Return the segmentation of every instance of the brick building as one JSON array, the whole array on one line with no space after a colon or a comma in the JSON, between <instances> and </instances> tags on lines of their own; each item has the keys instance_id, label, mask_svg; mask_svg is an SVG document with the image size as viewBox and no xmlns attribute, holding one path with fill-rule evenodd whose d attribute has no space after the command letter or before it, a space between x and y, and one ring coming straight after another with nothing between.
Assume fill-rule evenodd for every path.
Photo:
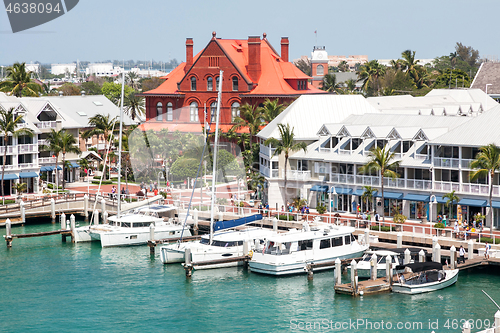
<instances>
[{"instance_id":1,"label":"brick building","mask_svg":"<svg viewBox=\"0 0 500 333\"><path fill-rule=\"evenodd\" d=\"M204 121L205 110L208 118L215 116L217 94L219 79L219 70L223 70L220 125L224 132L232 126L235 117L239 115L239 107L244 104L259 105L267 98L273 99L279 98L281 103L290 103L302 94L323 93L308 83L311 78L303 73L289 61L289 41L287 37L281 38L281 54L277 53L264 34L262 39L258 36L251 36L246 40L216 38L215 31L208 45L197 54L193 54L193 38L186 38L186 62L182 63L164 78L165 82L156 89L142 93L146 101L146 117L149 122L144 125L147 129L162 128L184 132L201 132Z\"/></svg>"}]
</instances>

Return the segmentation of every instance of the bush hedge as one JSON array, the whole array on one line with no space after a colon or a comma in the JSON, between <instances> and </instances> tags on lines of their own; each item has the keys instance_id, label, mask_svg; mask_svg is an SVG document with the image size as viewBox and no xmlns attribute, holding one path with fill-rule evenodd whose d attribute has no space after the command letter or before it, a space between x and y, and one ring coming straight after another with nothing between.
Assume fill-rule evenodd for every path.
<instances>
[{"instance_id":1,"label":"bush hedge","mask_svg":"<svg viewBox=\"0 0 500 333\"><path fill-rule=\"evenodd\" d=\"M493 245L493 239L491 238L485 237L481 237L480 240L481 243L492 243ZM499 238L495 238L495 244L500 244L500 240Z\"/></svg>"},{"instance_id":2,"label":"bush hedge","mask_svg":"<svg viewBox=\"0 0 500 333\"><path fill-rule=\"evenodd\" d=\"M101 182L100 180L94 180L93 179L92 184L98 184L96 185L100 184L105 185L113 184L113 181L109 180L105 180Z\"/></svg>"},{"instance_id":3,"label":"bush hedge","mask_svg":"<svg viewBox=\"0 0 500 333\"><path fill-rule=\"evenodd\" d=\"M294 220L294 216L292 215L279 215L278 218L279 220L292 221Z\"/></svg>"},{"instance_id":4,"label":"bush hedge","mask_svg":"<svg viewBox=\"0 0 500 333\"><path fill-rule=\"evenodd\" d=\"M370 226L370 230L386 232L392 231L396 231L395 226L394 228L393 226L391 231L391 227L387 226L381 226L379 231L379 226Z\"/></svg>"}]
</instances>

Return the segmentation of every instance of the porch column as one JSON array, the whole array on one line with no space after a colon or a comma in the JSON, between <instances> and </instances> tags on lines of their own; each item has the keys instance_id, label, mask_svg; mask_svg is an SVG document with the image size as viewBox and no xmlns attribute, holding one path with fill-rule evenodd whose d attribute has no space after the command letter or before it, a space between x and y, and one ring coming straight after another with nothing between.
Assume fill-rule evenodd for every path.
<instances>
[{"instance_id":1,"label":"porch column","mask_svg":"<svg viewBox=\"0 0 500 333\"><path fill-rule=\"evenodd\" d=\"M434 152L435 146L431 146L431 164L430 168L431 178L431 190L434 190L435 188L435 181L434 164Z\"/></svg>"},{"instance_id":2,"label":"porch column","mask_svg":"<svg viewBox=\"0 0 500 333\"><path fill-rule=\"evenodd\" d=\"M459 146L459 188L461 192L462 190L463 181L462 170L462 148L463 147Z\"/></svg>"},{"instance_id":3,"label":"porch column","mask_svg":"<svg viewBox=\"0 0 500 333\"><path fill-rule=\"evenodd\" d=\"M405 188L408 188L407 183L408 175L408 171L406 167L404 169L404 178Z\"/></svg>"}]
</instances>

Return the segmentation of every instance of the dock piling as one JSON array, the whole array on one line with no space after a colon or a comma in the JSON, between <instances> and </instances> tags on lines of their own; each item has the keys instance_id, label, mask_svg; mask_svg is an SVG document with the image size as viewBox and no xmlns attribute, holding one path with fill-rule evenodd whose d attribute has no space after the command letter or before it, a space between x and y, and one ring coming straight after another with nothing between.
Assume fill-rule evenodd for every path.
<instances>
[{"instance_id":1,"label":"dock piling","mask_svg":"<svg viewBox=\"0 0 500 333\"><path fill-rule=\"evenodd\" d=\"M103 223L106 224L108 223L108 212L106 211L104 211L103 215L102 213L103 217Z\"/></svg>"},{"instance_id":2,"label":"dock piling","mask_svg":"<svg viewBox=\"0 0 500 333\"><path fill-rule=\"evenodd\" d=\"M433 249L433 261L436 262L441 262L441 247L439 243L436 243L436 244Z\"/></svg>"},{"instance_id":3,"label":"dock piling","mask_svg":"<svg viewBox=\"0 0 500 333\"><path fill-rule=\"evenodd\" d=\"M89 214L88 210L89 204L89 198L88 194L85 194L84 197L84 210L85 222L89 221L88 220Z\"/></svg>"},{"instance_id":4,"label":"dock piling","mask_svg":"<svg viewBox=\"0 0 500 333\"><path fill-rule=\"evenodd\" d=\"M353 292L354 295L358 294L357 293L357 262L353 259L351 262L351 285Z\"/></svg>"},{"instance_id":5,"label":"dock piling","mask_svg":"<svg viewBox=\"0 0 500 333\"><path fill-rule=\"evenodd\" d=\"M153 223L151 223L149 227L150 235L150 244L151 242L152 246L150 246L150 255L155 255L155 246L152 244L155 244L155 227Z\"/></svg>"},{"instance_id":6,"label":"dock piling","mask_svg":"<svg viewBox=\"0 0 500 333\"><path fill-rule=\"evenodd\" d=\"M94 211L94 225L98 225L99 223L99 212L96 208Z\"/></svg>"},{"instance_id":7,"label":"dock piling","mask_svg":"<svg viewBox=\"0 0 500 333\"><path fill-rule=\"evenodd\" d=\"M272 220L273 226L273 231L277 232L278 230L278 220L275 216Z\"/></svg>"},{"instance_id":8,"label":"dock piling","mask_svg":"<svg viewBox=\"0 0 500 333\"><path fill-rule=\"evenodd\" d=\"M453 244L452 247L450 249L450 259L451 269L455 269L457 265L456 260L457 262L457 257L456 248Z\"/></svg>"},{"instance_id":9,"label":"dock piling","mask_svg":"<svg viewBox=\"0 0 500 333\"><path fill-rule=\"evenodd\" d=\"M403 233L399 232L397 234L397 248L402 248L402 234Z\"/></svg>"},{"instance_id":10,"label":"dock piling","mask_svg":"<svg viewBox=\"0 0 500 333\"><path fill-rule=\"evenodd\" d=\"M377 256L374 252L371 257L370 264L370 276L371 280L376 280L378 271L377 269L377 265L378 259L377 261Z\"/></svg>"},{"instance_id":11,"label":"dock piling","mask_svg":"<svg viewBox=\"0 0 500 333\"><path fill-rule=\"evenodd\" d=\"M410 263L411 261L411 253L409 249L407 248L404 252L404 263L405 265Z\"/></svg>"},{"instance_id":12,"label":"dock piling","mask_svg":"<svg viewBox=\"0 0 500 333\"><path fill-rule=\"evenodd\" d=\"M370 229L368 228L367 227L364 231L365 243L369 248L370 245L370 233L369 235Z\"/></svg>"},{"instance_id":13,"label":"dock piling","mask_svg":"<svg viewBox=\"0 0 500 333\"><path fill-rule=\"evenodd\" d=\"M473 259L474 255L474 242L471 240L469 240L468 245L468 260Z\"/></svg>"},{"instance_id":14,"label":"dock piling","mask_svg":"<svg viewBox=\"0 0 500 333\"><path fill-rule=\"evenodd\" d=\"M104 198L104 196L101 200L101 214L103 215L106 210L106 202ZM104 218L103 219L104 221Z\"/></svg>"},{"instance_id":15,"label":"dock piling","mask_svg":"<svg viewBox=\"0 0 500 333\"><path fill-rule=\"evenodd\" d=\"M6 239L7 248L11 248L12 246L12 238L11 227L11 223L10 219L7 219L5 223L6 230L5 241Z\"/></svg>"},{"instance_id":16,"label":"dock piling","mask_svg":"<svg viewBox=\"0 0 500 333\"><path fill-rule=\"evenodd\" d=\"M199 228L198 225L198 210L195 208L193 212L194 225L193 227L194 235L198 235Z\"/></svg>"},{"instance_id":17,"label":"dock piling","mask_svg":"<svg viewBox=\"0 0 500 333\"><path fill-rule=\"evenodd\" d=\"M56 218L55 205L55 201L52 197L50 201L51 207L51 215L52 223L55 223Z\"/></svg>"},{"instance_id":18,"label":"dock piling","mask_svg":"<svg viewBox=\"0 0 500 333\"><path fill-rule=\"evenodd\" d=\"M191 278L192 274L193 267L191 259L191 250L188 246L185 251L185 259L184 268L185 270L186 278Z\"/></svg>"},{"instance_id":19,"label":"dock piling","mask_svg":"<svg viewBox=\"0 0 500 333\"><path fill-rule=\"evenodd\" d=\"M67 227L66 222L66 216L64 212L60 215L60 222L61 230L66 230Z\"/></svg>"},{"instance_id":20,"label":"dock piling","mask_svg":"<svg viewBox=\"0 0 500 333\"><path fill-rule=\"evenodd\" d=\"M496 312L494 317L495 319L495 326L494 333L500 333L500 310Z\"/></svg>"},{"instance_id":21,"label":"dock piling","mask_svg":"<svg viewBox=\"0 0 500 333\"><path fill-rule=\"evenodd\" d=\"M424 251L422 250L420 250L419 253L419 262L425 262L426 260L426 256Z\"/></svg>"},{"instance_id":22,"label":"dock piling","mask_svg":"<svg viewBox=\"0 0 500 333\"><path fill-rule=\"evenodd\" d=\"M387 255L386 260L386 278L389 283L391 278L391 277L392 259L390 255Z\"/></svg>"},{"instance_id":23,"label":"dock piling","mask_svg":"<svg viewBox=\"0 0 500 333\"><path fill-rule=\"evenodd\" d=\"M20 203L20 207L21 219L22 223L26 223L26 214L25 205L23 201L21 199Z\"/></svg>"},{"instance_id":24,"label":"dock piling","mask_svg":"<svg viewBox=\"0 0 500 333\"><path fill-rule=\"evenodd\" d=\"M306 268L307 274L307 278L309 281L313 280L313 269L310 264L307 264L305 270Z\"/></svg>"},{"instance_id":25,"label":"dock piling","mask_svg":"<svg viewBox=\"0 0 500 333\"><path fill-rule=\"evenodd\" d=\"M341 283L341 275L342 273L341 262L339 258L338 257L335 261L335 269L334 273L335 277L335 285L340 285Z\"/></svg>"},{"instance_id":26,"label":"dock piling","mask_svg":"<svg viewBox=\"0 0 500 333\"><path fill-rule=\"evenodd\" d=\"M71 239L72 243L76 242L75 241L75 237L76 221L75 217L72 213L70 217L70 221Z\"/></svg>"}]
</instances>

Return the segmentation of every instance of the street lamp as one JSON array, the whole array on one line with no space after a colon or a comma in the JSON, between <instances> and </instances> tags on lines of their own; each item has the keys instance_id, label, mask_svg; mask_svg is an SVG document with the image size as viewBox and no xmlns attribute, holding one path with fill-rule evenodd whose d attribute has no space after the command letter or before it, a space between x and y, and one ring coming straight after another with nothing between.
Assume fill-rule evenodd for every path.
<instances>
[{"instance_id":1,"label":"street lamp","mask_svg":"<svg viewBox=\"0 0 500 333\"><path fill-rule=\"evenodd\" d=\"M337 210L337 206L335 201L335 197L338 195L336 191L335 186L332 186L331 190L329 191L330 197L330 212L332 212L332 208L336 208L334 209L335 211ZM332 207L332 202L331 198L332 194L334 197L334 206L336 207Z\"/></svg>"},{"instance_id":2,"label":"street lamp","mask_svg":"<svg viewBox=\"0 0 500 333\"><path fill-rule=\"evenodd\" d=\"M430 199L429 204L429 219L432 224L432 210L433 204L437 204L436 196L435 195L431 195L429 201Z\"/></svg>"}]
</instances>

